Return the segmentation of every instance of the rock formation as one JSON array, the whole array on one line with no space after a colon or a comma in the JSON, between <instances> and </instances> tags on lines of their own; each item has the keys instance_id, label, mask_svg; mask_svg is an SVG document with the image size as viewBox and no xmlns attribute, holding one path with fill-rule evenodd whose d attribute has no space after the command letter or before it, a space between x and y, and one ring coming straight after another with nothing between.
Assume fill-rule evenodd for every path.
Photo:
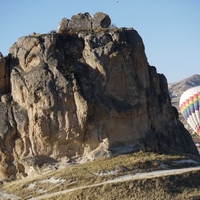
<instances>
[{"instance_id":1,"label":"rock formation","mask_svg":"<svg viewBox=\"0 0 200 200\"><path fill-rule=\"evenodd\" d=\"M26 176L38 167L46 166L51 167L56 163L62 162L86 160L104 156L108 156L140 150L147 151L151 150L160 152L165 151L187 153L198 155L197 150L188 132L179 120L177 110L171 106L166 77L156 72L156 68L149 65L144 50L144 46L141 38L137 32L131 28L82 29L78 31L75 27L71 33L62 33L36 34L22 37L10 48L9 55L5 58L6 64L1 56L1 69L6 66L10 83L10 93L1 88L2 99L0 103L0 179L13 179L17 177Z\"/></svg>"},{"instance_id":2,"label":"rock formation","mask_svg":"<svg viewBox=\"0 0 200 200\"><path fill-rule=\"evenodd\" d=\"M71 17L71 20L65 18L64 17L58 25L58 33L65 33L72 29L81 30L89 29L87 30L94 29L103 28L107 28L110 26L111 22L111 20L109 16L108 15L101 12L98 12L94 14L93 18L91 17L89 13L80 13Z\"/></svg>"},{"instance_id":3,"label":"rock formation","mask_svg":"<svg viewBox=\"0 0 200 200\"><path fill-rule=\"evenodd\" d=\"M7 71L6 64L6 60L0 52L0 93L1 95L5 93L9 92L10 85L9 82L9 72Z\"/></svg>"}]
</instances>

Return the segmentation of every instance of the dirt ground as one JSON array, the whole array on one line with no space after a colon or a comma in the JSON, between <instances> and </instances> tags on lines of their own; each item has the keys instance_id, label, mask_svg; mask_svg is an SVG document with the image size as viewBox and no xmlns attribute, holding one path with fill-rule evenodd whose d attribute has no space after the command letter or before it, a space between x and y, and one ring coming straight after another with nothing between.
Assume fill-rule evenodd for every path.
<instances>
[{"instance_id":1,"label":"dirt ground","mask_svg":"<svg viewBox=\"0 0 200 200\"><path fill-rule=\"evenodd\" d=\"M123 155L112 158L103 159L79 165L76 165L62 169L49 172L33 178L28 178L11 182L5 183L1 186L0 190L13 195L7 198L1 198L4 199L21 199L26 200L30 199L35 200L43 199L68 200L123 200L166 200L170 199L185 200L183 199L195 200L200 199L200 161L198 157L183 155L158 154L151 152L140 152L136 153ZM126 179L124 177L133 177Z\"/></svg>"},{"instance_id":2,"label":"dirt ground","mask_svg":"<svg viewBox=\"0 0 200 200\"><path fill-rule=\"evenodd\" d=\"M124 199L129 200L162 200L160 199L167 200L176 199L182 200L186 199L195 200L200 199L200 171L192 173L187 173L182 175L168 176L150 179L146 179L129 181L110 184L106 184L102 186L90 188L73 192L69 194L61 196L56 199L83 199L91 200L95 199L108 200ZM55 197L51 199L55 199Z\"/></svg>"},{"instance_id":3,"label":"dirt ground","mask_svg":"<svg viewBox=\"0 0 200 200\"><path fill-rule=\"evenodd\" d=\"M58 199L75 200L80 199L80 200L84 199L91 200L95 199L100 200L122 200L120 199L127 200L147 200L151 199L159 200L163 199L164 200L178 199L182 200L187 199L200 199L200 180L199 182L200 174L200 170L197 171L175 175L157 177L153 178L131 180L127 181L120 181L111 183L107 183L91 187L81 188L76 189L69 192L63 191L60 194L56 193L58 195L50 195L38 197L34 198L37 200L42 199Z\"/></svg>"}]
</instances>

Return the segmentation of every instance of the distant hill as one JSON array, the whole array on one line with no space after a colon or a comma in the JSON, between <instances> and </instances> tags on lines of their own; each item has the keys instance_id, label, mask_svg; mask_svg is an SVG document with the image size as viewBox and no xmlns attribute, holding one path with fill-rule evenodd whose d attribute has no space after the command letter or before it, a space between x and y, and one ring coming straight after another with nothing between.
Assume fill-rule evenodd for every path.
<instances>
[{"instance_id":1,"label":"distant hill","mask_svg":"<svg viewBox=\"0 0 200 200\"><path fill-rule=\"evenodd\" d=\"M179 105L180 96L181 96L183 92L192 87L194 87L200 85L200 75L196 74L194 75L189 77L182 80L178 82L173 83L169 83L168 86L171 99L172 105L176 107L179 113L179 118L184 125L187 130L189 131L192 136L195 143L200 143L200 137L195 135L195 133L191 128L183 117L181 113L180 114Z\"/></svg>"},{"instance_id":2,"label":"distant hill","mask_svg":"<svg viewBox=\"0 0 200 200\"><path fill-rule=\"evenodd\" d=\"M180 81L179 82L171 83L168 84L169 91L173 106L177 107L178 109L179 101L180 97L183 92L192 87L194 87L200 85L200 75L196 74L192 76L191 76Z\"/></svg>"}]
</instances>

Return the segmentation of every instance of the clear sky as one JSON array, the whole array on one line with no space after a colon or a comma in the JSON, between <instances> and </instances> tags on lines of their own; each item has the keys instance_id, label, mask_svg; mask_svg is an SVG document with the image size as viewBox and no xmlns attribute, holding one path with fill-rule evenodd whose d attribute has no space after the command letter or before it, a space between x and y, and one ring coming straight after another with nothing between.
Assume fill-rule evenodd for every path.
<instances>
[{"instance_id":1,"label":"clear sky","mask_svg":"<svg viewBox=\"0 0 200 200\"><path fill-rule=\"evenodd\" d=\"M155 66L158 72L164 74L167 78L169 83L176 82L195 74L200 74L200 0L117 0L103 0L36 0L32 1L28 0L1 0L0 25L0 51L5 57L8 53L9 49L18 38L22 36L28 35L34 32L39 33L47 33L53 30L57 30L57 25L63 17L71 18L73 14L88 12L92 15L97 12L103 12L109 14L112 21L117 27L133 27L141 36L145 46L145 50L149 64Z\"/></svg>"}]
</instances>

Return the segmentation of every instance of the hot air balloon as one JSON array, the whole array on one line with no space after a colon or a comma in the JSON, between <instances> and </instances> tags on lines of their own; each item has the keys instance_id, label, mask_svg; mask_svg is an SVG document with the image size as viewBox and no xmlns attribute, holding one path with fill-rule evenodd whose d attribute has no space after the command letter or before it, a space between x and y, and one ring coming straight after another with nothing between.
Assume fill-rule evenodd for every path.
<instances>
[{"instance_id":1,"label":"hot air balloon","mask_svg":"<svg viewBox=\"0 0 200 200\"><path fill-rule=\"evenodd\" d=\"M195 132L199 135L200 135L200 86L196 86L187 90L181 95L179 103L180 110L187 122Z\"/></svg>"}]
</instances>

